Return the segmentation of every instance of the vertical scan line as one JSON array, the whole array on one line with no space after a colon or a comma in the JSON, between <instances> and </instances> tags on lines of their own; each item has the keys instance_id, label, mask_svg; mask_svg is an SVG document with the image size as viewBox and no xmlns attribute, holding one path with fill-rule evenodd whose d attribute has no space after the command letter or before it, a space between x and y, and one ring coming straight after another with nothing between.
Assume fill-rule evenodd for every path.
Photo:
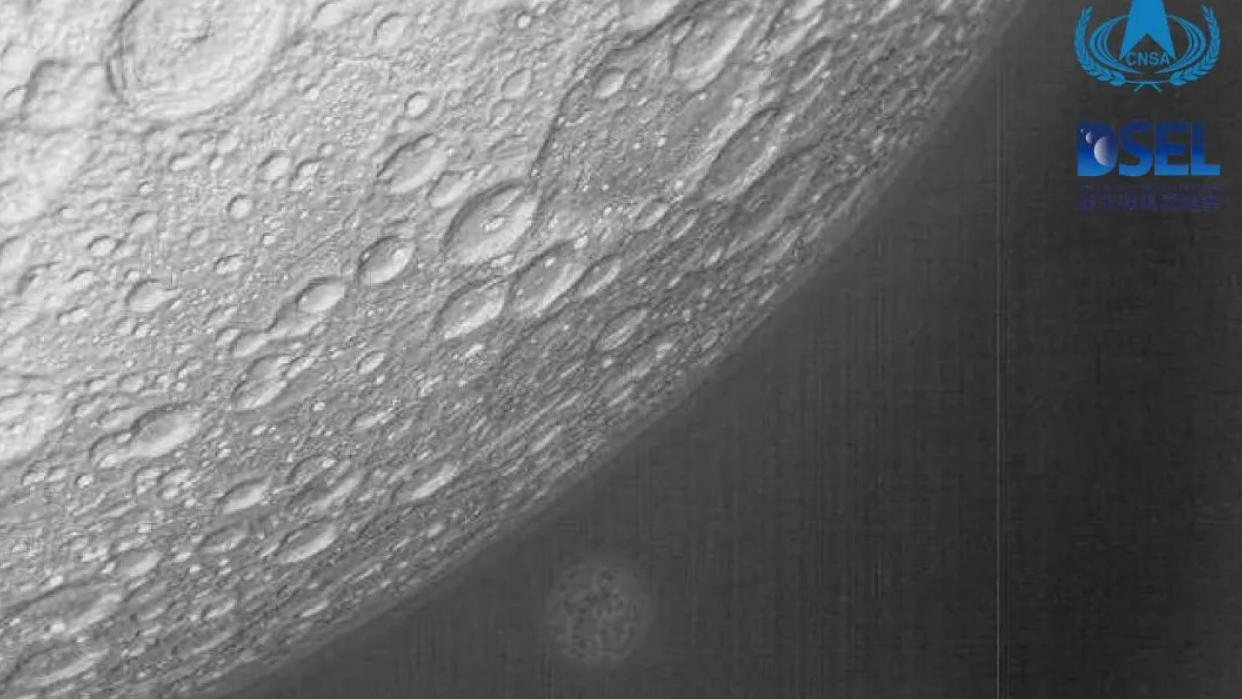
<instances>
[{"instance_id":1,"label":"vertical scan line","mask_svg":"<svg viewBox=\"0 0 1242 699\"><path fill-rule=\"evenodd\" d=\"M996 578L996 601L995 638L997 698L1003 699L1006 695L1004 628L1004 553L1006 549L1003 524L1004 508L1003 467L1004 459L1003 408L1004 298L1003 276L1004 268L1003 258L1005 185L1004 173L1005 139L1005 94L1006 60L997 60L996 97L995 169L994 173L995 199L995 340L995 396L996 502L995 516L996 548L995 574Z\"/></svg>"}]
</instances>

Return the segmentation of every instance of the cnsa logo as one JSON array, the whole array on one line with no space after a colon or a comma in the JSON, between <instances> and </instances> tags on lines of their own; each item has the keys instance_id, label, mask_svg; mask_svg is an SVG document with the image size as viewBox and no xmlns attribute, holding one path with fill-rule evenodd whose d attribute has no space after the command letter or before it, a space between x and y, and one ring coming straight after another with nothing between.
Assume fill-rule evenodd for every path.
<instances>
[{"instance_id":1,"label":"cnsa logo","mask_svg":"<svg viewBox=\"0 0 1242 699\"><path fill-rule=\"evenodd\" d=\"M1163 0L1132 0L1128 15L1109 18L1090 31L1093 7L1082 10L1075 32L1074 44L1077 57L1082 68L1088 75L1116 87L1131 86L1135 92L1148 86L1159 93L1164 86L1181 87L1196 81L1210 73L1219 60L1221 45L1220 27L1213 10L1207 6L1200 7L1206 32L1190 19L1167 13Z\"/></svg>"}]
</instances>

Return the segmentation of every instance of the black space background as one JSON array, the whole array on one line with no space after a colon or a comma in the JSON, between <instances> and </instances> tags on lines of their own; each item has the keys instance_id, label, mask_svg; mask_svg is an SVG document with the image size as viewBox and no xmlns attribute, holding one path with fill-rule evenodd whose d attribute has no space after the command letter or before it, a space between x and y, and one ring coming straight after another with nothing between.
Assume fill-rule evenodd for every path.
<instances>
[{"instance_id":1,"label":"black space background","mask_svg":"<svg viewBox=\"0 0 1242 699\"><path fill-rule=\"evenodd\" d=\"M1242 693L1242 257L1239 108L1242 77L1242 7L1217 3L1225 43L1218 68L1198 83L1160 95L1116 90L1085 77L1075 62L1071 38L1081 3L1033 0L995 60L860 232L756 334L723 372L621 454L601 479L529 530L476 561L455 586L423 606L337 642L308 662L280 671L236 699L370 698L848 698L965 697L1216 698ZM1078 118L1120 121L1135 118L1201 119L1208 124L1208 157L1223 166L1224 210L1216 215L1082 214L1075 212L1074 131ZM532 620L547 583L564 557L597 547L630 552L655 580L660 614L651 643L631 667L608 674L571 673L544 658ZM1124 13L1128 2L1100 0L1096 18ZM1197 4L1167 0L1168 11L1199 19Z\"/></svg>"}]
</instances>

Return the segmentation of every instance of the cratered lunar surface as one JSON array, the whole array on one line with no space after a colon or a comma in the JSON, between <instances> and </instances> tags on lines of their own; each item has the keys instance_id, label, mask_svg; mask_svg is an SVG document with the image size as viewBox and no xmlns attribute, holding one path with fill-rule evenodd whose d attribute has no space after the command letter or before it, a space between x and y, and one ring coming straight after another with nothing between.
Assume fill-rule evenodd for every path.
<instances>
[{"instance_id":1,"label":"cratered lunar surface","mask_svg":"<svg viewBox=\"0 0 1242 699\"><path fill-rule=\"evenodd\" d=\"M831 253L987 53L1020 2L1001 0L326 0L41 0L0 2L0 697L191 697L238 673L268 667L421 590L565 490L638 422L658 413L729 349L804 271Z\"/></svg>"}]
</instances>

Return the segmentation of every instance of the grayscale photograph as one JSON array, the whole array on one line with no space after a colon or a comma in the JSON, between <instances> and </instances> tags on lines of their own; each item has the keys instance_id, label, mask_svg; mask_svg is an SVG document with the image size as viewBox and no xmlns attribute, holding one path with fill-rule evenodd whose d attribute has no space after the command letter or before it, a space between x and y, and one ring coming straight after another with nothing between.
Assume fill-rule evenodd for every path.
<instances>
[{"instance_id":1,"label":"grayscale photograph","mask_svg":"<svg viewBox=\"0 0 1242 699\"><path fill-rule=\"evenodd\" d=\"M1242 158L1242 5L1211 0L0 0L0 699L1236 699L1242 692L1242 217L1234 170Z\"/></svg>"}]
</instances>

